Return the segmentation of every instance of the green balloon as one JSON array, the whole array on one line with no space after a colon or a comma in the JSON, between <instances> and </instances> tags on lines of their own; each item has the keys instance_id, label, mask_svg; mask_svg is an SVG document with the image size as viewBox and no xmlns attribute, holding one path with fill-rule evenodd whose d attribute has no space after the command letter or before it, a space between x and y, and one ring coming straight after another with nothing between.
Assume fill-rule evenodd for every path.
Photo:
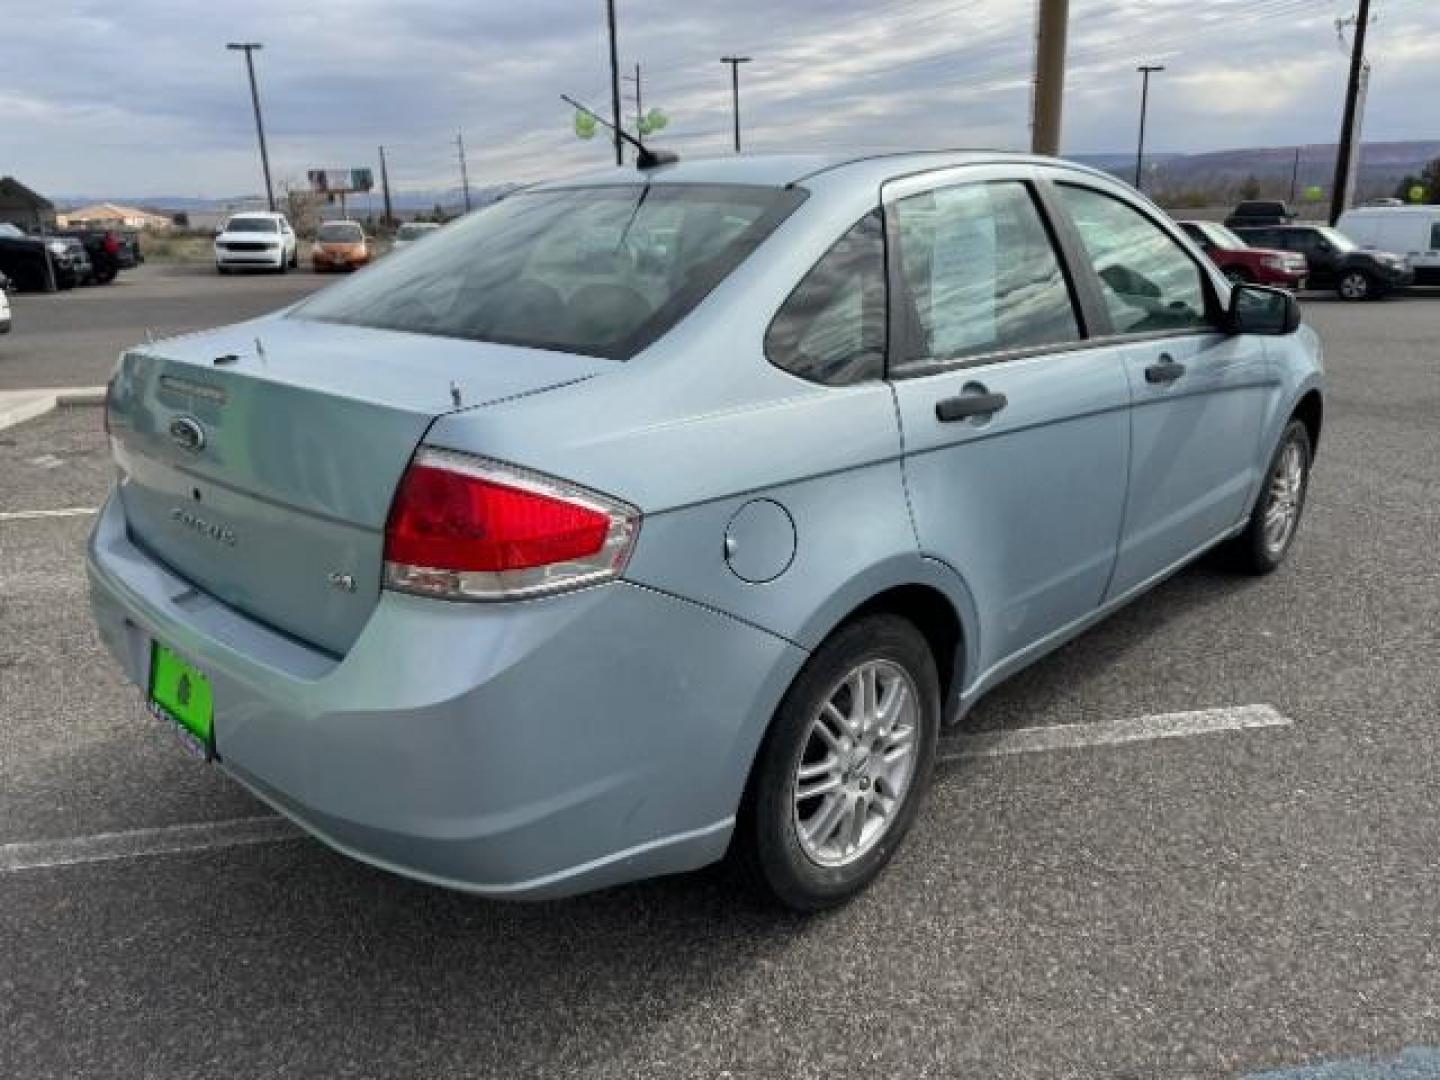
<instances>
[{"instance_id":1,"label":"green balloon","mask_svg":"<svg viewBox=\"0 0 1440 1080\"><path fill-rule=\"evenodd\" d=\"M1316 184L1305 188L1304 196L1307 201L1320 201L1323 197L1324 193L1322 188Z\"/></svg>"},{"instance_id":2,"label":"green balloon","mask_svg":"<svg viewBox=\"0 0 1440 1080\"><path fill-rule=\"evenodd\" d=\"M668 126L669 121L667 116L663 112L657 108L653 108L645 115L644 122L648 127L650 131L658 131Z\"/></svg>"},{"instance_id":3,"label":"green balloon","mask_svg":"<svg viewBox=\"0 0 1440 1080\"><path fill-rule=\"evenodd\" d=\"M574 127L575 135L581 139L591 139L596 133L596 120L588 114L577 110L574 119Z\"/></svg>"},{"instance_id":4,"label":"green balloon","mask_svg":"<svg viewBox=\"0 0 1440 1080\"><path fill-rule=\"evenodd\" d=\"M1408 193L1410 202L1418 204L1424 202L1426 195L1426 190L1424 186L1420 185L1415 185L1410 188Z\"/></svg>"}]
</instances>

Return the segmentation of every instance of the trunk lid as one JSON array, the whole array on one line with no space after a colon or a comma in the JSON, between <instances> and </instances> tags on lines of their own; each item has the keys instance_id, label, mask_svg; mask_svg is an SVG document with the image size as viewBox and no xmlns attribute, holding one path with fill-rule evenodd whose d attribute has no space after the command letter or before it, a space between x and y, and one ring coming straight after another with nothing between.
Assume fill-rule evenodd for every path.
<instances>
[{"instance_id":1,"label":"trunk lid","mask_svg":"<svg viewBox=\"0 0 1440 1080\"><path fill-rule=\"evenodd\" d=\"M613 362L561 353L277 317L148 345L125 354L107 405L113 452L121 475L119 490L131 539L196 587L256 619L337 655L346 652L379 600L384 526L394 490L420 440L436 416L573 383L613 367Z\"/></svg>"}]
</instances>

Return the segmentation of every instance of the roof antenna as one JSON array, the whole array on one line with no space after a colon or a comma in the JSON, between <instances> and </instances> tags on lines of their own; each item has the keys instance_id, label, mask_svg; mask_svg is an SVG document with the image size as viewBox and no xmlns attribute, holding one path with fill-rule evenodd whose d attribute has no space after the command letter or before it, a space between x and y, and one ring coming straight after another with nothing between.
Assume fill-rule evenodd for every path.
<instances>
[{"instance_id":1,"label":"roof antenna","mask_svg":"<svg viewBox=\"0 0 1440 1080\"><path fill-rule=\"evenodd\" d=\"M266 354L263 345L259 336L256 336L255 341L256 352L263 364L266 360Z\"/></svg>"},{"instance_id":2,"label":"roof antenna","mask_svg":"<svg viewBox=\"0 0 1440 1080\"><path fill-rule=\"evenodd\" d=\"M680 157L674 152L662 150L650 150L637 138L608 121L566 94L560 94L561 99L613 131L622 139L635 148L637 152L636 167L641 170L648 170L659 166L678 162Z\"/></svg>"},{"instance_id":3,"label":"roof antenna","mask_svg":"<svg viewBox=\"0 0 1440 1080\"><path fill-rule=\"evenodd\" d=\"M462 393L458 385L452 380L449 386L449 391L453 406L458 409L462 406Z\"/></svg>"}]
</instances>

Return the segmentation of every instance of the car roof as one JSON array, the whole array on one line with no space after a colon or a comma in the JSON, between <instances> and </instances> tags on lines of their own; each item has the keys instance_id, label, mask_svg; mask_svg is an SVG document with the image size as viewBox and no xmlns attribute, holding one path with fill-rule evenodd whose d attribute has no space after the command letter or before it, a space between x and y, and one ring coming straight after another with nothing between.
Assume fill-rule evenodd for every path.
<instances>
[{"instance_id":1,"label":"car roof","mask_svg":"<svg viewBox=\"0 0 1440 1080\"><path fill-rule=\"evenodd\" d=\"M527 190L551 190L582 186L633 184L648 182L749 184L763 186L801 185L818 177L849 177L872 183L919 172L966 165L997 163L1021 165L1049 164L1107 177L1104 173L1073 162L1014 152L977 149L939 149L833 153L754 154L683 160L644 171L614 166L540 184Z\"/></svg>"}]
</instances>

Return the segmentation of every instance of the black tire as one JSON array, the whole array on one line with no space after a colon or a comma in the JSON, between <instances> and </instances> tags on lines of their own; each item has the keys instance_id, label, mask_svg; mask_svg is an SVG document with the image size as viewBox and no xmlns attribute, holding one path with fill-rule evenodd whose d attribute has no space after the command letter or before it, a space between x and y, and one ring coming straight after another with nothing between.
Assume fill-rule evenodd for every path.
<instances>
[{"instance_id":1,"label":"black tire","mask_svg":"<svg viewBox=\"0 0 1440 1080\"><path fill-rule=\"evenodd\" d=\"M1379 292L1374 281L1368 273L1360 270L1350 270L1341 274L1337 284L1337 293L1342 300L1359 302L1378 298Z\"/></svg>"},{"instance_id":2,"label":"black tire","mask_svg":"<svg viewBox=\"0 0 1440 1080\"><path fill-rule=\"evenodd\" d=\"M226 275L230 273L230 268L217 263L216 266L217 273L221 275Z\"/></svg>"},{"instance_id":3,"label":"black tire","mask_svg":"<svg viewBox=\"0 0 1440 1080\"><path fill-rule=\"evenodd\" d=\"M929 783L940 724L940 691L935 662L925 639L912 623L895 615L876 614L845 625L817 649L788 689L757 755L737 827L733 853L752 882L771 899L796 911L813 912L841 904L865 888L884 868L909 831ZM903 671L916 691L913 770L887 824L864 852L846 865L826 866L808 856L801 844L793 785L812 739L812 722L843 683L847 674L868 661L883 661ZM871 763L868 753L857 771L857 782L869 790ZM879 798L881 783L876 780L871 798Z\"/></svg>"},{"instance_id":4,"label":"black tire","mask_svg":"<svg viewBox=\"0 0 1440 1080\"><path fill-rule=\"evenodd\" d=\"M289 269L299 269L298 245L296 249L291 255L289 262Z\"/></svg>"},{"instance_id":5,"label":"black tire","mask_svg":"<svg viewBox=\"0 0 1440 1080\"><path fill-rule=\"evenodd\" d=\"M1268 465L1259 495L1244 531L1226 544L1223 551L1232 567L1240 572L1258 575L1268 574L1278 568L1286 559L1298 533L1308 492L1313 458L1313 448L1308 429L1302 421L1291 418ZM1301 466L1301 480L1294 506L1294 519L1283 542L1277 546L1267 537L1266 518L1277 497L1276 478L1287 450L1292 444L1298 447Z\"/></svg>"},{"instance_id":6,"label":"black tire","mask_svg":"<svg viewBox=\"0 0 1440 1080\"><path fill-rule=\"evenodd\" d=\"M113 282L118 275L118 269L114 268L110 268L103 271L97 272L93 280L95 284L102 285L107 285Z\"/></svg>"}]
</instances>

